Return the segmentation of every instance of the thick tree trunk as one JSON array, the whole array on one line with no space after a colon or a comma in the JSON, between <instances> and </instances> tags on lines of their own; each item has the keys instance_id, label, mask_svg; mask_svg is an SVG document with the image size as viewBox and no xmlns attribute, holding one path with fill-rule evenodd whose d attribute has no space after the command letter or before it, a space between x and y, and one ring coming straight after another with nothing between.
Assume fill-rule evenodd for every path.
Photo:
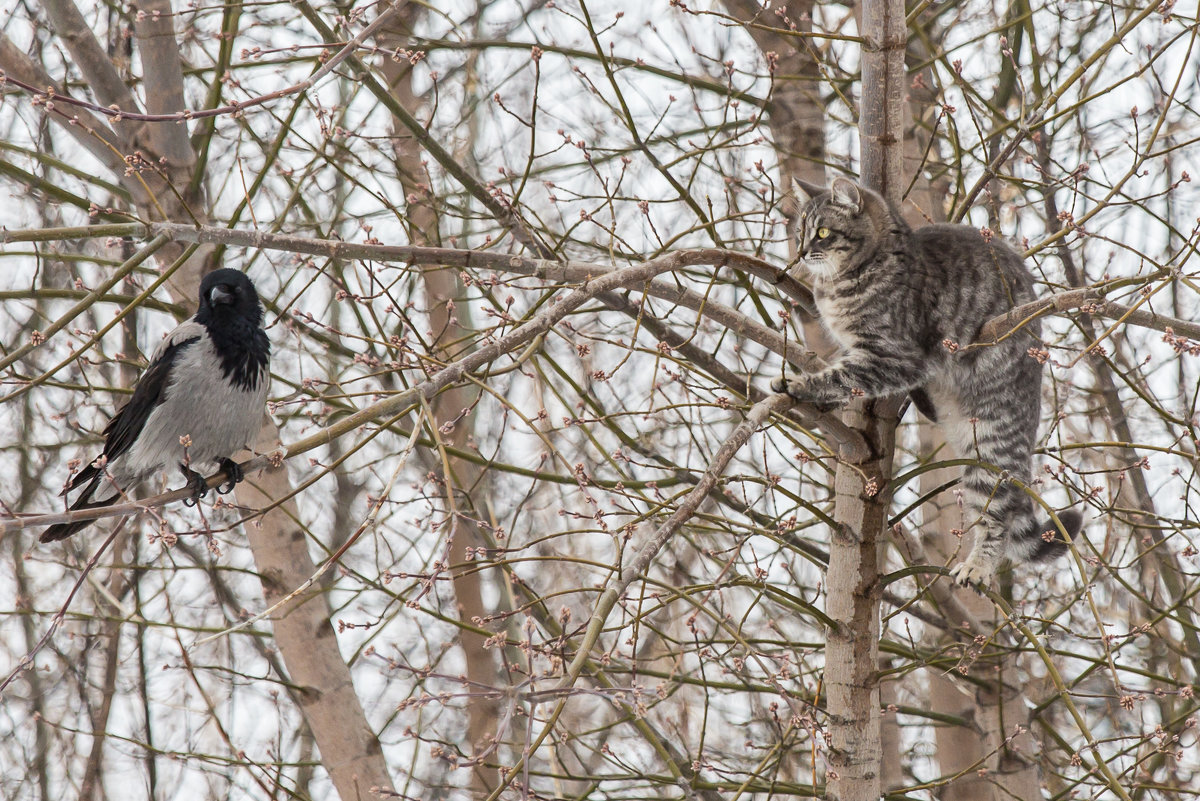
<instances>
[{"instance_id":1,"label":"thick tree trunk","mask_svg":"<svg viewBox=\"0 0 1200 801\"><path fill-rule=\"evenodd\" d=\"M887 399L880 401L854 402L843 418L848 425L864 434L874 456L860 465L839 461L835 477L835 519L838 525L831 539L827 579L826 612L838 624L827 636L825 673L830 742L827 796L835 801L875 801L880 797L882 750L880 728L879 650L881 585L879 536L886 525L890 496L882 490L891 474L896 417L894 404Z\"/></svg>"},{"instance_id":2,"label":"thick tree trunk","mask_svg":"<svg viewBox=\"0 0 1200 801\"><path fill-rule=\"evenodd\" d=\"M879 538L886 526L890 497L884 490L891 476L897 405L892 399L851 403L844 420L863 434L873 451L869 461L855 465L839 460L835 478L835 529L831 542L826 608L838 625L827 635L826 658L830 746L827 795L836 801L876 801L881 793L880 697L878 671L881 596ZM861 180L897 203L903 191L902 134L905 83L904 52L906 36L904 4L899 0L866 0L863 5L862 95L860 112Z\"/></svg>"},{"instance_id":3,"label":"thick tree trunk","mask_svg":"<svg viewBox=\"0 0 1200 801\"><path fill-rule=\"evenodd\" d=\"M899 206L906 186L903 171L903 125L905 110L906 76L904 58L907 35L904 4L898 0L866 0L862 5L862 83L859 124L860 144L860 173L862 181Z\"/></svg>"},{"instance_id":4,"label":"thick tree trunk","mask_svg":"<svg viewBox=\"0 0 1200 801\"><path fill-rule=\"evenodd\" d=\"M323 595L297 600L274 617L275 640L288 670L287 680L316 739L324 766L342 799L366 798L373 786L392 790L379 743L368 725L332 629L327 601ZM165 124L138 126L125 122L118 135L101 120L81 114L86 126L81 142L90 143L94 137L120 144L128 158L139 153L159 168L124 174L124 162L114 161L109 150L96 150L133 196L139 218L182 222L207 223L203 194L177 190L203 184L192 180L196 159L185 125ZM315 571L294 500L288 500L245 527L268 604L303 584ZM176 16L169 0L146 0L136 25L137 43L143 67L142 79L148 112L169 113L185 108L181 51L175 35ZM71 0L50 0L52 18L85 80L104 98L109 98L129 111L139 111L110 62L97 56L104 52ZM244 507L259 508L290 497L293 491L285 469L276 469L254 476L238 487L237 498ZM176 267L168 284L175 302L193 309L200 278L211 267L212 247L197 248ZM0 69L36 79L37 84L48 86L54 83L6 41L0 42ZM164 267L175 263L188 253L185 244L170 241L155 254ZM255 449L267 452L279 443L278 429L268 420ZM65 126L74 135L80 126Z\"/></svg>"}]
</instances>

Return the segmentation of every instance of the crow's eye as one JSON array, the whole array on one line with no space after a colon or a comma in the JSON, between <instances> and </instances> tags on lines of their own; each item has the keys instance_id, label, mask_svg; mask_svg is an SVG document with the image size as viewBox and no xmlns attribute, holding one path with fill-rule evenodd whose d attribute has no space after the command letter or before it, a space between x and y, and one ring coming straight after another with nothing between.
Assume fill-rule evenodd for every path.
<instances>
[{"instance_id":1,"label":"crow's eye","mask_svg":"<svg viewBox=\"0 0 1200 801\"><path fill-rule=\"evenodd\" d=\"M826 227L820 227L817 231L817 239L823 239L828 238L832 233L830 229Z\"/></svg>"}]
</instances>

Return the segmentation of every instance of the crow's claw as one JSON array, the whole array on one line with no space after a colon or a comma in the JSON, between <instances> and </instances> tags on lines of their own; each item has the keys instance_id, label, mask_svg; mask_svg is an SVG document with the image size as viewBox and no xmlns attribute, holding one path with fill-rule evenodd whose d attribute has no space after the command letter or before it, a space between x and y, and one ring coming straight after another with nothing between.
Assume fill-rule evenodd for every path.
<instances>
[{"instance_id":1,"label":"crow's claw","mask_svg":"<svg viewBox=\"0 0 1200 801\"><path fill-rule=\"evenodd\" d=\"M205 480L203 476L181 463L179 466L192 492L191 498L185 498L183 502L187 506L191 507L196 505L208 492L208 488Z\"/></svg>"},{"instance_id":2,"label":"crow's claw","mask_svg":"<svg viewBox=\"0 0 1200 801\"><path fill-rule=\"evenodd\" d=\"M244 472L239 464L228 458L222 458L219 462L219 467L227 475L227 480L216 488L217 494L224 495L232 491L237 484L244 480Z\"/></svg>"}]
</instances>

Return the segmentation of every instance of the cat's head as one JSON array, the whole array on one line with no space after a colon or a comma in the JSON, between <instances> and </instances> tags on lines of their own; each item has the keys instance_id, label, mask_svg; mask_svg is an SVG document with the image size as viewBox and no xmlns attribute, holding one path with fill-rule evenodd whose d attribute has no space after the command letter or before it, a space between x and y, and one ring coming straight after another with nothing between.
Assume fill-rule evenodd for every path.
<instances>
[{"instance_id":1,"label":"cat's head","mask_svg":"<svg viewBox=\"0 0 1200 801\"><path fill-rule=\"evenodd\" d=\"M873 251L872 245L882 229L880 215L888 213L886 203L879 195L844 178L836 178L828 190L801 182L801 188L811 197L799 210L796 227L798 251L810 273L818 280L830 280L845 270L860 263L864 254Z\"/></svg>"}]
</instances>

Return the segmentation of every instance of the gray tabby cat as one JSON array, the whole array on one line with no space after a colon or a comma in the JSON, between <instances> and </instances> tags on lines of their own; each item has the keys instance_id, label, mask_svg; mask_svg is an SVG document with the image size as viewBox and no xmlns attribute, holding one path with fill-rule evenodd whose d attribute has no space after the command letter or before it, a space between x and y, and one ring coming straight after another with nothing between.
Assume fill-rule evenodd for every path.
<instances>
[{"instance_id":1,"label":"gray tabby cat","mask_svg":"<svg viewBox=\"0 0 1200 801\"><path fill-rule=\"evenodd\" d=\"M797 234L801 255L813 278L816 304L824 324L843 349L832 364L819 372L774 380L771 389L826 407L839 406L855 396L873 398L908 391L920 411L939 423L958 456L981 463L966 466L962 482L967 516L983 526L972 552L950 572L957 584L989 583L1004 556L1016 562L1049 560L1063 553L1066 547L1053 521L1036 517L1033 502L1025 490L1003 477L1030 482L1032 454L1040 413L1041 365L1026 351L1041 334L1036 320L998 344L966 349L988 320L1035 299L1032 279L1020 256L1002 241L985 239L970 226L941 224L911 229L884 197L839 177L828 191L805 185L811 199L800 209ZM1080 531L1081 515L1073 509L1058 516L1071 538Z\"/></svg>"}]
</instances>

